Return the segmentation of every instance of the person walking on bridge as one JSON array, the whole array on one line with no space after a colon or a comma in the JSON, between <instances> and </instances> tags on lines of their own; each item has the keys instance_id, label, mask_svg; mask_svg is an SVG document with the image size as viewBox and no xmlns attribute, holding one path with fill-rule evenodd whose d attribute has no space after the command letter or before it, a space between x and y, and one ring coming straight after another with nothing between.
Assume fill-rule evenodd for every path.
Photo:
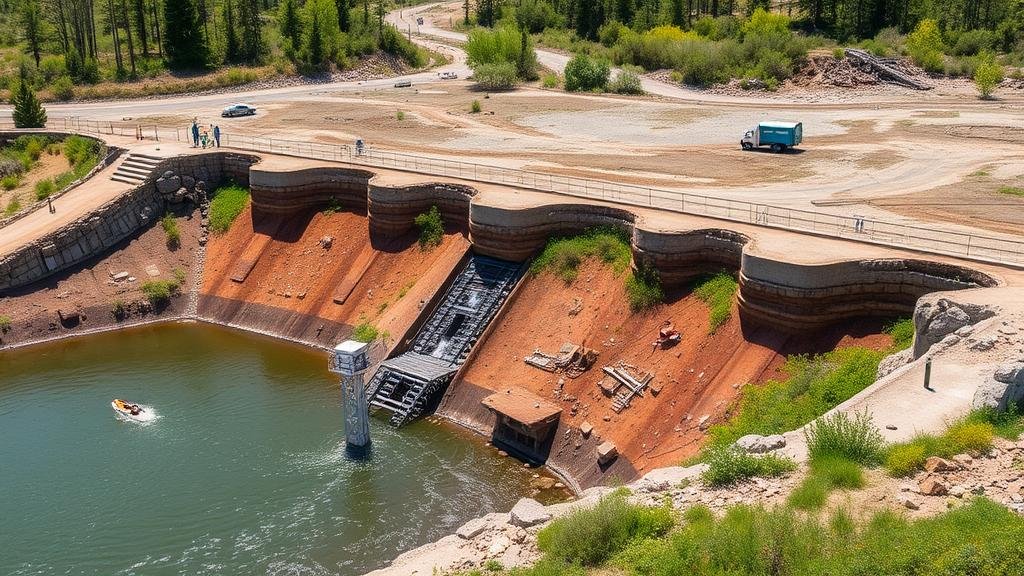
<instances>
[{"instance_id":1,"label":"person walking on bridge","mask_svg":"<svg viewBox=\"0 0 1024 576\"><path fill-rule=\"evenodd\" d=\"M198 124L194 118L191 129L193 140L193 147L199 147L199 138L200 132Z\"/></svg>"},{"instance_id":2,"label":"person walking on bridge","mask_svg":"<svg viewBox=\"0 0 1024 576\"><path fill-rule=\"evenodd\" d=\"M215 142L216 147L220 148L220 139L221 133L219 125L214 125L213 130L213 135Z\"/></svg>"}]
</instances>

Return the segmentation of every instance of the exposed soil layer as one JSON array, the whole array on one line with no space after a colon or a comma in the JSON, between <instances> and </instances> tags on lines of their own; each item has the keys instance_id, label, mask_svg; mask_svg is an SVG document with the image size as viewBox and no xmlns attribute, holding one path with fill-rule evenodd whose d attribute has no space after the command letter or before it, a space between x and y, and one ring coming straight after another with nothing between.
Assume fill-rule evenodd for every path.
<instances>
[{"instance_id":1,"label":"exposed soil layer","mask_svg":"<svg viewBox=\"0 0 1024 576\"><path fill-rule=\"evenodd\" d=\"M389 334L388 345L393 346L415 322L424 303L433 296L468 249L469 243L460 233L447 233L441 246L428 251L420 250L414 234L390 238L370 236L366 216L350 212L326 213L312 211L289 217L255 214L247 208L225 235L211 237L199 307L199 317L267 332L326 347L348 336L355 325L366 322Z\"/></svg>"},{"instance_id":2,"label":"exposed soil layer","mask_svg":"<svg viewBox=\"0 0 1024 576\"><path fill-rule=\"evenodd\" d=\"M560 404L564 408L548 463L574 475L584 486L597 483L616 473L622 481L625 469L598 469L594 447L598 441L610 440L637 472L678 463L696 452L708 426L722 418L743 384L779 376L787 354L821 352L856 344L880 349L891 345L891 338L881 334L881 321L862 320L842 324L816 333L792 337L770 328L744 328L736 314L710 335L708 306L687 291L667 295L666 303L644 313L630 314L622 277L616 277L608 268L589 262L582 265L578 279L569 286L551 272L527 277L448 395L440 410L444 415L484 430L491 425L491 418L478 402L487 393L510 386L519 386ZM612 400L597 386L604 376L600 368L621 362L655 374L651 385L662 389L656 396L649 390L618 415L612 409ZM527 365L523 358L537 349L553 355L568 341L595 349L600 353L595 367L574 379ZM665 320L671 320L682 335L681 343L669 349L655 349L652 344ZM578 429L584 421L595 427L590 438L583 439ZM561 393L555 394L561 380Z\"/></svg>"},{"instance_id":3,"label":"exposed soil layer","mask_svg":"<svg viewBox=\"0 0 1024 576\"><path fill-rule=\"evenodd\" d=\"M0 336L0 347L23 344L41 340L149 321L180 316L187 309L189 288L193 285L199 247L198 239L201 233L198 213L193 217L179 217L180 245L175 249L168 248L166 234L160 226L154 225L118 245L113 251L101 258L91 260L40 282L9 293L0 299L0 315L11 318L11 329ZM187 272L180 296L173 297L169 305L159 310L150 310L141 289L143 283L150 280L170 280L178 268ZM126 314L120 320L113 315L115 302L125 303ZM70 319L75 311L79 314L79 321L61 320L59 312ZM126 272L127 277L116 281L114 276Z\"/></svg>"}]
</instances>

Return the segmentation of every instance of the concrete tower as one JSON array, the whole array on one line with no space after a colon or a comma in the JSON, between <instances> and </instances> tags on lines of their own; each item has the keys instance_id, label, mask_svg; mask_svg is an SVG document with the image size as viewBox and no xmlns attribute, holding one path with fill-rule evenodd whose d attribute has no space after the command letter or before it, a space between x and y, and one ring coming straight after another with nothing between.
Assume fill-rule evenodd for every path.
<instances>
[{"instance_id":1,"label":"concrete tower","mask_svg":"<svg viewBox=\"0 0 1024 576\"><path fill-rule=\"evenodd\" d=\"M347 340L336 346L330 362L330 370L341 375L341 385L344 410L344 425L347 447L351 451L357 453L365 453L370 443L368 404L363 375L368 366L368 344L351 340Z\"/></svg>"}]
</instances>

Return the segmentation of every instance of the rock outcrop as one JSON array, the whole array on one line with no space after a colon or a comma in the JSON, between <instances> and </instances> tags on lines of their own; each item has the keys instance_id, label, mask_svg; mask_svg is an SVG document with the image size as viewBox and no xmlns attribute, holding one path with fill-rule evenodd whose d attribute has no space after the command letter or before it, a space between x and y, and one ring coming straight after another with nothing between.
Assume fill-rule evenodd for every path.
<instances>
[{"instance_id":1,"label":"rock outcrop","mask_svg":"<svg viewBox=\"0 0 1024 576\"><path fill-rule=\"evenodd\" d=\"M995 370L994 374L979 386L974 396L972 404L974 408L989 407L1004 411L1010 403L1024 401L1024 360L1001 365Z\"/></svg>"},{"instance_id":2,"label":"rock outcrop","mask_svg":"<svg viewBox=\"0 0 1024 576\"><path fill-rule=\"evenodd\" d=\"M941 342L951 335L957 336L957 342L961 335L956 332L981 321L993 317L997 311L992 307L966 302L956 302L944 297L934 302L925 300L919 303L914 312L915 335L913 349L913 359L921 358L933 345Z\"/></svg>"}]
</instances>

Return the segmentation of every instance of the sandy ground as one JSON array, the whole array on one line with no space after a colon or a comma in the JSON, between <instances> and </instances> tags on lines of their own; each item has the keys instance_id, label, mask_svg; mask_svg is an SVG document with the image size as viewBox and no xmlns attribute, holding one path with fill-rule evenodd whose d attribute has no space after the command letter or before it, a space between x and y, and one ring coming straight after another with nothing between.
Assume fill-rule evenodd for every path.
<instances>
[{"instance_id":1,"label":"sandy ground","mask_svg":"<svg viewBox=\"0 0 1024 576\"><path fill-rule=\"evenodd\" d=\"M40 339L68 335L125 324L180 315L189 301L186 293L174 298L168 309L141 313L139 303L146 301L140 288L144 282L154 279L165 280L173 278L175 269L186 270L185 292L193 283L197 261L200 221L197 213L193 218L178 217L181 240L180 246L173 250L167 248L166 235L160 226L153 226L123 242L101 259L95 259L45 280L18 290L0 299L0 316L9 316L12 321L12 330L0 336L0 346L21 344ZM57 312L79 311L85 318L78 324L62 323ZM129 314L120 321L113 316L113 304L119 300L127 306ZM126 271L131 279L118 282L112 276Z\"/></svg>"},{"instance_id":2,"label":"sandy ground","mask_svg":"<svg viewBox=\"0 0 1024 576\"><path fill-rule=\"evenodd\" d=\"M311 212L293 217L253 216L251 208L242 213L226 234L212 237L209 244L202 293L234 301L266 306L304 316L353 326L365 321L390 334L388 345L394 345L417 317L424 302L430 299L468 248L468 241L459 233L447 233L442 245L429 251L421 251L413 234L398 238L370 238L365 216L348 212L332 213ZM332 238L330 249L322 247L321 240L326 237Z\"/></svg>"},{"instance_id":3,"label":"sandy ground","mask_svg":"<svg viewBox=\"0 0 1024 576\"><path fill-rule=\"evenodd\" d=\"M513 384L562 404L561 427L577 427L585 420L594 426L596 436L612 441L638 471L676 464L697 451L707 426L723 417L742 385L778 376L786 354L817 352L854 344L884 349L892 340L881 334L879 322L849 323L794 339L772 329L744 329L736 314L710 336L707 305L686 291L668 295L667 303L647 312L632 315L629 310L621 277L595 262L582 265L578 279L569 286L551 272L527 277L514 303L508 308L463 375L463 381L494 391ZM662 389L656 396L648 393L618 415L611 408L611 399L600 392L601 368L621 362L655 374L651 385ZM581 344L599 351L597 366L575 379L549 373L524 363L523 358L537 349L554 355L563 343ZM670 319L682 333L682 341L673 348L655 350L652 345L663 322ZM576 447L556 441L551 453L552 459L571 458ZM560 380L564 383L560 394L554 394Z\"/></svg>"}]
</instances>

